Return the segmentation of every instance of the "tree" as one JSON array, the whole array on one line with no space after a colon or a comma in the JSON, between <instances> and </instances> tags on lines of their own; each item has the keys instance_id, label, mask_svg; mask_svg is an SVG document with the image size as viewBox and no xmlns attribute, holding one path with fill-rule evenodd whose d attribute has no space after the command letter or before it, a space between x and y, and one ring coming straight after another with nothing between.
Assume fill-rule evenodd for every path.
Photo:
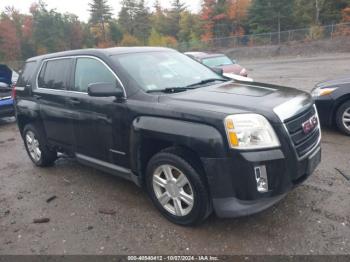
<instances>
[{"instance_id":1,"label":"tree","mask_svg":"<svg viewBox=\"0 0 350 262\"><path fill-rule=\"evenodd\" d=\"M123 0L122 3L122 7L120 12L119 13L119 18L118 22L124 33L126 33L130 35L134 35L135 25L135 18L137 5L135 0Z\"/></svg>"},{"instance_id":2,"label":"tree","mask_svg":"<svg viewBox=\"0 0 350 262\"><path fill-rule=\"evenodd\" d=\"M245 27L245 23L248 16L248 11L251 4L251 0L229 0L229 6L227 12L228 17L232 22L232 34L235 35L239 35L246 30L243 28Z\"/></svg>"},{"instance_id":3,"label":"tree","mask_svg":"<svg viewBox=\"0 0 350 262\"><path fill-rule=\"evenodd\" d=\"M294 0L253 0L249 10L249 20L250 32L255 34L259 33L274 32L279 32L282 30L286 30L294 28L295 24L295 18L293 10L294 6Z\"/></svg>"},{"instance_id":4,"label":"tree","mask_svg":"<svg viewBox=\"0 0 350 262\"><path fill-rule=\"evenodd\" d=\"M299 21L298 25L306 27L313 25L318 25L325 24L323 25L339 22L342 18L341 14L341 10L345 8L350 4L349 0L331 0L333 1L325 0L295 0L295 16L298 17L298 21Z\"/></svg>"},{"instance_id":5,"label":"tree","mask_svg":"<svg viewBox=\"0 0 350 262\"><path fill-rule=\"evenodd\" d=\"M186 9L185 4L181 3L181 1L179 0L172 0L171 8L167 13L168 33L168 35L175 37L173 38L178 38L178 36L180 29L180 25L181 15Z\"/></svg>"},{"instance_id":6,"label":"tree","mask_svg":"<svg viewBox=\"0 0 350 262\"><path fill-rule=\"evenodd\" d=\"M6 17L0 20L0 58L11 61L12 60L18 60L20 57L20 40L16 32L16 27L9 17Z\"/></svg>"},{"instance_id":7,"label":"tree","mask_svg":"<svg viewBox=\"0 0 350 262\"><path fill-rule=\"evenodd\" d=\"M121 42L123 38L123 33L119 25L116 20L112 20L109 25L110 31L110 35L112 42L116 43L117 44Z\"/></svg>"},{"instance_id":8,"label":"tree","mask_svg":"<svg viewBox=\"0 0 350 262\"><path fill-rule=\"evenodd\" d=\"M123 38L120 44L122 45L120 46L136 46L140 45L140 44L139 40L135 37L127 33L125 34L124 34Z\"/></svg>"},{"instance_id":9,"label":"tree","mask_svg":"<svg viewBox=\"0 0 350 262\"><path fill-rule=\"evenodd\" d=\"M203 0L202 8L200 17L202 21L202 25L204 34L202 36L202 40L207 41L212 38L214 37L213 29L214 27L214 23L213 18L215 14L214 12L215 4L216 6L216 1L214 0Z\"/></svg>"},{"instance_id":10,"label":"tree","mask_svg":"<svg viewBox=\"0 0 350 262\"><path fill-rule=\"evenodd\" d=\"M101 30L102 30L102 37L104 42L106 42L107 41L106 36L106 30L105 25L111 20L112 10L110 6L108 5L107 0L93 0L91 1L93 2L89 3L90 9L89 8L90 14L90 23L94 25L99 25Z\"/></svg>"},{"instance_id":11,"label":"tree","mask_svg":"<svg viewBox=\"0 0 350 262\"><path fill-rule=\"evenodd\" d=\"M151 28L150 23L150 14L148 9L145 5L145 4L144 0L140 0L139 4L136 4L134 24L135 22L134 34L145 46L147 43Z\"/></svg>"}]
</instances>

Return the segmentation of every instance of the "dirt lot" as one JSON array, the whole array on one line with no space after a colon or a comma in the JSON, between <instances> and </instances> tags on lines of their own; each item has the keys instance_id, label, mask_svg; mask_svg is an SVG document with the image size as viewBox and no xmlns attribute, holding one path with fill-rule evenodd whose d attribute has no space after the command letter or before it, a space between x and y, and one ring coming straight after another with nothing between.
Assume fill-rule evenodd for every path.
<instances>
[{"instance_id":1,"label":"dirt lot","mask_svg":"<svg viewBox=\"0 0 350 262\"><path fill-rule=\"evenodd\" d=\"M35 168L27 157L15 123L10 119L0 121L0 254L168 254L350 254L350 183L334 169L339 168L350 177L350 139L332 130L323 130L323 161L314 175L304 184L292 192L282 201L270 209L251 217L235 219L218 219L213 215L203 224L195 228L185 228L171 224L158 213L141 189L128 182L81 165L70 159L60 159L54 167L46 169ZM334 57L302 58L278 60L240 62L248 68L255 80L285 84L309 91L319 80L349 73L350 55L340 55ZM48 217L50 222L43 224L33 224L33 218ZM117 213L109 215L99 213L100 208L114 209ZM58 196L52 202L45 201L52 196Z\"/></svg>"}]
</instances>

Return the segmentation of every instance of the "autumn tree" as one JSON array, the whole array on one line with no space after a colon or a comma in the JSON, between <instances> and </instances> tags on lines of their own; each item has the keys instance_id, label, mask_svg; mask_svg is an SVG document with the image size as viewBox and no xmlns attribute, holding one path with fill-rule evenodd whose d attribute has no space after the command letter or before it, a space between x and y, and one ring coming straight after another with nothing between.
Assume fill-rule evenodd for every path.
<instances>
[{"instance_id":1,"label":"autumn tree","mask_svg":"<svg viewBox=\"0 0 350 262\"><path fill-rule=\"evenodd\" d=\"M213 29L214 27L214 23L213 18L215 15L215 11L214 11L216 3L216 0L203 0L203 2L200 17L202 21L202 26L204 33L202 36L202 40L206 41L214 37Z\"/></svg>"},{"instance_id":2,"label":"autumn tree","mask_svg":"<svg viewBox=\"0 0 350 262\"><path fill-rule=\"evenodd\" d=\"M251 0L229 0L229 6L227 12L228 17L230 20L232 25L231 32L232 30L232 35L241 35L245 33L245 28L246 20L248 16L248 11L251 4Z\"/></svg>"},{"instance_id":3,"label":"autumn tree","mask_svg":"<svg viewBox=\"0 0 350 262\"><path fill-rule=\"evenodd\" d=\"M11 61L12 60L18 60L20 57L20 40L18 36L17 35L15 23L9 18L9 17L5 16L0 20L0 58L2 59Z\"/></svg>"}]
</instances>

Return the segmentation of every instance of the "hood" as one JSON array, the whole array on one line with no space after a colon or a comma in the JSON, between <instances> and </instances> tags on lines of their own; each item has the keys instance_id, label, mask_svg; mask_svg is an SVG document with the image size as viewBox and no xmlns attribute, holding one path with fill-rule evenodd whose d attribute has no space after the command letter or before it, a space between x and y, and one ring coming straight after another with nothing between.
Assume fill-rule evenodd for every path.
<instances>
[{"instance_id":1,"label":"hood","mask_svg":"<svg viewBox=\"0 0 350 262\"><path fill-rule=\"evenodd\" d=\"M350 76L343 76L336 79L328 80L323 81L317 84L316 87L322 88L329 87L333 87L339 85L350 84Z\"/></svg>"},{"instance_id":2,"label":"hood","mask_svg":"<svg viewBox=\"0 0 350 262\"><path fill-rule=\"evenodd\" d=\"M12 71L8 66L1 64L0 65L0 82L7 83L5 84L11 85L12 81Z\"/></svg>"},{"instance_id":3,"label":"hood","mask_svg":"<svg viewBox=\"0 0 350 262\"><path fill-rule=\"evenodd\" d=\"M165 95L160 97L160 102L169 106L174 105L178 109L191 107L195 110L218 112L226 115L238 113L257 113L263 115L273 122L280 122L302 111L311 106L313 102L310 95L304 92L291 88L254 82L250 83L233 82L210 86L171 95Z\"/></svg>"},{"instance_id":4,"label":"hood","mask_svg":"<svg viewBox=\"0 0 350 262\"><path fill-rule=\"evenodd\" d=\"M233 73L239 75L241 71L243 68L243 67L237 64L234 64L230 65L226 65L219 67L223 69L224 73Z\"/></svg>"}]
</instances>

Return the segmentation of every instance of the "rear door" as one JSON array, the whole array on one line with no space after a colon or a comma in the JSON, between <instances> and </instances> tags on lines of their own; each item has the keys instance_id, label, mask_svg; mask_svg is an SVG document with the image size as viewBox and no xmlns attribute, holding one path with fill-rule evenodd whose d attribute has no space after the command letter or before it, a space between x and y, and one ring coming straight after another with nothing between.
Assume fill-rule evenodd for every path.
<instances>
[{"instance_id":1,"label":"rear door","mask_svg":"<svg viewBox=\"0 0 350 262\"><path fill-rule=\"evenodd\" d=\"M58 58L60 59L55 59L44 61L38 76L37 87L34 91L33 94L34 99L36 99L40 106L40 114L42 118L46 134L46 136L50 143L64 148L70 151L73 149L74 141L74 136L71 115L67 107L66 99L70 81L71 73L73 65L73 58Z\"/></svg>"}]
</instances>

